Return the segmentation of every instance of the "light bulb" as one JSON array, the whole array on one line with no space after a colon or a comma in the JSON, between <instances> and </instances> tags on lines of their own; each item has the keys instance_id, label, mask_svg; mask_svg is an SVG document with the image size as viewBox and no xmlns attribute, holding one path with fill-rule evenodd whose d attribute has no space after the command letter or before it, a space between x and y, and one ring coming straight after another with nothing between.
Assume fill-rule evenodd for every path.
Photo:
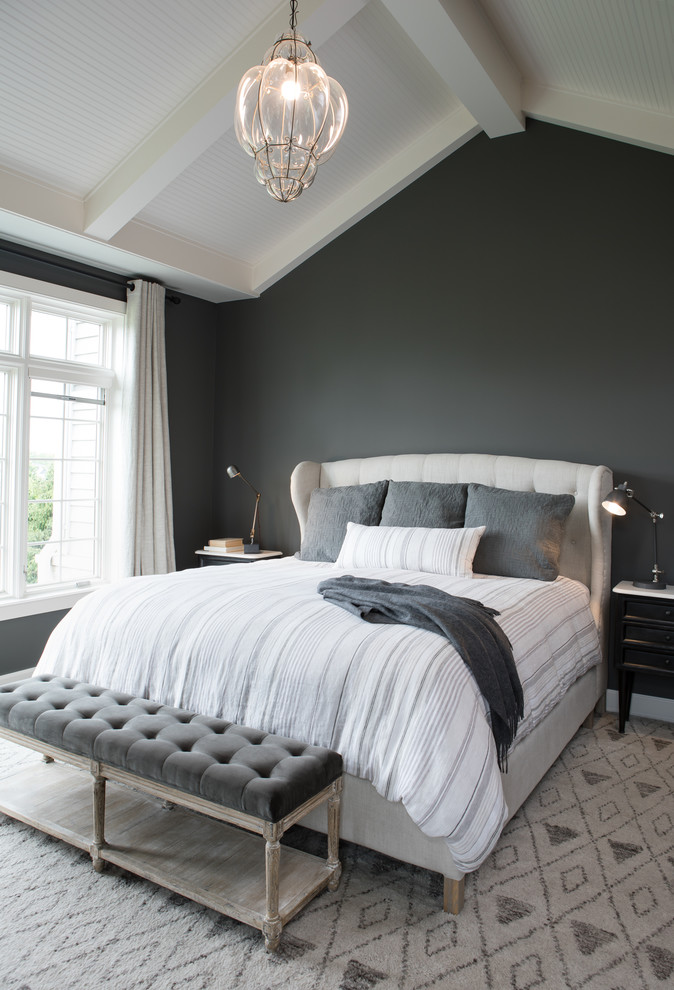
<instances>
[{"instance_id":1,"label":"light bulb","mask_svg":"<svg viewBox=\"0 0 674 990\"><path fill-rule=\"evenodd\" d=\"M290 102L296 100L299 95L300 89L298 82L295 80L286 80L281 87L281 93L285 102Z\"/></svg>"}]
</instances>

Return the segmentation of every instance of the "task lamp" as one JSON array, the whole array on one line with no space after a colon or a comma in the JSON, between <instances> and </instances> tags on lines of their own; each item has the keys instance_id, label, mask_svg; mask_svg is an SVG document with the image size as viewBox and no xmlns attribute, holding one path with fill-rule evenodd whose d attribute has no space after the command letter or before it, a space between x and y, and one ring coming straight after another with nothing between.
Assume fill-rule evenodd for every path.
<instances>
[{"instance_id":1,"label":"task lamp","mask_svg":"<svg viewBox=\"0 0 674 990\"><path fill-rule=\"evenodd\" d=\"M255 494L256 498L253 519L250 534L250 542L244 545L244 553L249 553L251 554L260 552L260 546L259 542L255 542L255 531L258 526L259 518L259 503L261 495L241 473L239 469L236 465L231 465L227 467L227 473L230 478L234 478L238 477L248 485Z\"/></svg>"},{"instance_id":2,"label":"task lamp","mask_svg":"<svg viewBox=\"0 0 674 990\"><path fill-rule=\"evenodd\" d=\"M657 561L657 521L664 518L663 513L656 513L635 497L634 492L628 486L626 481L614 487L613 491L606 496L602 502L602 507L615 516L626 516L630 499L639 505L649 513L653 524L653 542L654 564L652 570L653 577L651 581L633 581L633 585L638 588L659 590L666 589L664 571L659 568Z\"/></svg>"}]
</instances>

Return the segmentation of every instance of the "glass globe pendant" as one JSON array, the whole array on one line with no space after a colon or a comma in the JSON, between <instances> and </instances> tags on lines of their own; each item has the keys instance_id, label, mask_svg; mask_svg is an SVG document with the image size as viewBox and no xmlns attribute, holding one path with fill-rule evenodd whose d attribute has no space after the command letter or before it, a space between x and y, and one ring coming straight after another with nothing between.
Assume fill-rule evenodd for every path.
<instances>
[{"instance_id":1,"label":"glass globe pendant","mask_svg":"<svg viewBox=\"0 0 674 990\"><path fill-rule=\"evenodd\" d=\"M296 199L313 181L318 167L332 155L343 133L348 115L348 101L341 85L325 73L309 43L296 33L296 16L297 0L291 0L290 32L283 34L265 54L261 65L250 68L243 76L238 87L235 115L235 132L240 145L255 161L255 176L275 200L286 202Z\"/></svg>"}]
</instances>

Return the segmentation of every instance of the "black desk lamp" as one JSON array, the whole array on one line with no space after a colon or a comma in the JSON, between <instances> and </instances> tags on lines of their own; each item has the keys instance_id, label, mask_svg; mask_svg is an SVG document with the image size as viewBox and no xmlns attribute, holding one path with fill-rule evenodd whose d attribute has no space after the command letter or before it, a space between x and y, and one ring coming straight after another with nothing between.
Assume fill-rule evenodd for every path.
<instances>
[{"instance_id":1,"label":"black desk lamp","mask_svg":"<svg viewBox=\"0 0 674 990\"><path fill-rule=\"evenodd\" d=\"M626 515L630 498L650 514L653 525L653 541L654 563L652 570L653 577L651 581L632 581L635 587L647 589L661 590L666 588L664 571L659 568L657 561L657 521L664 518L663 513L657 513L650 509L635 497L634 492L628 486L627 481L615 486L612 492L607 495L602 502L602 506L613 515L620 516Z\"/></svg>"},{"instance_id":2,"label":"black desk lamp","mask_svg":"<svg viewBox=\"0 0 674 990\"><path fill-rule=\"evenodd\" d=\"M252 490L255 494L256 498L252 525L250 533L250 542L244 545L244 553L260 553L260 546L259 542L255 542L255 531L258 524L259 503L261 495L241 473L239 469L236 465L231 465L227 467L227 473L230 478L240 477Z\"/></svg>"}]
</instances>

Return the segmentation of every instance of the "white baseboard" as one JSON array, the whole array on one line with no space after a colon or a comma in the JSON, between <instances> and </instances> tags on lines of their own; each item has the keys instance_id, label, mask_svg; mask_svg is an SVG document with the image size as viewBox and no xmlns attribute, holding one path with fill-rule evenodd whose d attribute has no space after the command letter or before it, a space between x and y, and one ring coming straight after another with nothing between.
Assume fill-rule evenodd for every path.
<instances>
[{"instance_id":1,"label":"white baseboard","mask_svg":"<svg viewBox=\"0 0 674 990\"><path fill-rule=\"evenodd\" d=\"M667 722L674 723L674 699L659 698L635 693L632 697L630 708L630 715L645 717ZM609 712L618 712L618 690L609 689L606 693L606 707Z\"/></svg>"}]
</instances>

